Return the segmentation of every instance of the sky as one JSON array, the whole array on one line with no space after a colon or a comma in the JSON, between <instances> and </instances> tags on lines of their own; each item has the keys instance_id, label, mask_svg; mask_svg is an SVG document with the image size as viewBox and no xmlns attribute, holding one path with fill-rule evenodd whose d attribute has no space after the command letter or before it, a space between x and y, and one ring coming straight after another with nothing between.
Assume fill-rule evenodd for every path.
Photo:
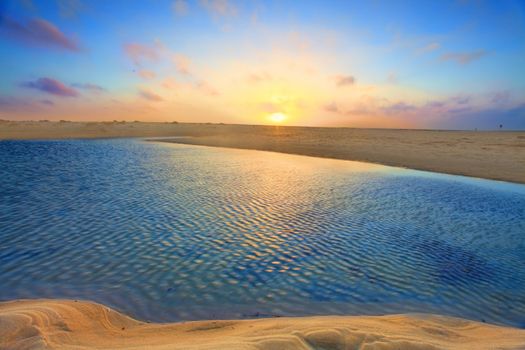
<instances>
[{"instance_id":1,"label":"sky","mask_svg":"<svg viewBox=\"0 0 525 350\"><path fill-rule=\"evenodd\" d=\"M144 0L0 0L0 120L55 120L96 121L120 120L196 122L392 128L487 129L525 129L525 0L372 1Z\"/></svg>"}]
</instances>

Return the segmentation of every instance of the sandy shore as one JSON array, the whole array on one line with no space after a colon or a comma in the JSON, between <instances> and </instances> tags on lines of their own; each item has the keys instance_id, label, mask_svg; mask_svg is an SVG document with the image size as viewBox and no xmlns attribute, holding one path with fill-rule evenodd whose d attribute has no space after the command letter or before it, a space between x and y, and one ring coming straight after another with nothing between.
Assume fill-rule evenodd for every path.
<instances>
[{"instance_id":1,"label":"sandy shore","mask_svg":"<svg viewBox=\"0 0 525 350\"><path fill-rule=\"evenodd\" d=\"M324 317L278 318L236 321L204 321L167 324L157 324L140 322L97 303L64 300L27 300L0 303L0 349L215 349L269 349L485 349L523 349L525 345L525 330L497 326L441 316L423 315L396 315L369 317Z\"/></svg>"},{"instance_id":2,"label":"sandy shore","mask_svg":"<svg viewBox=\"0 0 525 350\"><path fill-rule=\"evenodd\" d=\"M491 132L412 130L290 127L208 124L138 123L90 123L10 122L2 121L0 125L0 139L47 139L70 138L127 137L153 137L192 136L192 138L172 140L179 143L272 151L320 157L364 161L438 172L525 183L525 132Z\"/></svg>"}]
</instances>

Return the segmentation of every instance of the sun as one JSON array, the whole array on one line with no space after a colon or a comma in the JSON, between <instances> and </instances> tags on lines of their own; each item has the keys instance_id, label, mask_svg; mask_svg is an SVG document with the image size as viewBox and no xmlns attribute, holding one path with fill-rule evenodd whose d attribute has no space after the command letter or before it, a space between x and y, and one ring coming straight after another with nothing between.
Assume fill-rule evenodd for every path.
<instances>
[{"instance_id":1,"label":"sun","mask_svg":"<svg viewBox=\"0 0 525 350\"><path fill-rule=\"evenodd\" d=\"M274 123L280 123L284 122L287 118L288 117L284 114L280 112L275 112L277 113L273 113L268 116L268 119Z\"/></svg>"}]
</instances>

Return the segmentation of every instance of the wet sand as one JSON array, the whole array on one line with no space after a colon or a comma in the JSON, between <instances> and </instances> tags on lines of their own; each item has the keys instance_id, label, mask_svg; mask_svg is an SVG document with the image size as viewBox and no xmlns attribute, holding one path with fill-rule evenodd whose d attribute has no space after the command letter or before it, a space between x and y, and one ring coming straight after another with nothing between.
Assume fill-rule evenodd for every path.
<instances>
[{"instance_id":1,"label":"wet sand","mask_svg":"<svg viewBox=\"0 0 525 350\"><path fill-rule=\"evenodd\" d=\"M0 139L45 139L82 138L190 136L192 138L165 140L171 142L199 145L262 150L329 158L363 161L422 170L500 180L521 183L525 183L525 132L499 131L495 132L377 129L329 128L208 124L189 124L126 122L108 123L52 122L10 122L2 121L0 125Z\"/></svg>"},{"instance_id":2,"label":"wet sand","mask_svg":"<svg viewBox=\"0 0 525 350\"><path fill-rule=\"evenodd\" d=\"M145 323L131 318L107 307L96 303L67 300L25 300L0 303L0 349L207 349L256 349L260 350L281 349L492 349L523 349L525 345L525 330L497 326L448 317L428 315L403 315L344 317L340 316L287 318L275 318L235 321L205 321L164 324Z\"/></svg>"}]
</instances>

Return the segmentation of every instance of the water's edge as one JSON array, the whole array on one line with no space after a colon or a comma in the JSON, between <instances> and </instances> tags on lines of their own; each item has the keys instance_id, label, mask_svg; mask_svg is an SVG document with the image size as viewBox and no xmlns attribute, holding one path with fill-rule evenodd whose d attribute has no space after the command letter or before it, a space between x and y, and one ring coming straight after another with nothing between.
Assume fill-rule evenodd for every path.
<instances>
[{"instance_id":1,"label":"water's edge","mask_svg":"<svg viewBox=\"0 0 525 350\"><path fill-rule=\"evenodd\" d=\"M256 148L247 146L245 147L238 145L233 146L225 145L219 145L193 142L191 141L199 138L191 136L181 136L179 137L171 137L167 138L163 137L153 138L149 137L145 138L140 138L145 141L154 142L160 142L184 145L230 149L257 151L292 155L325 159L357 162L378 165L393 168L413 170L428 173L462 177L473 179L494 181L506 183L510 184L525 185L525 182L507 180L499 177L482 177L469 175L463 172L445 172L433 169L431 170L422 168L403 166L398 164L385 162L377 162L355 158L345 157L337 157L329 155L322 155L305 152L294 152L291 150L285 150L281 149L277 150L261 148Z\"/></svg>"}]
</instances>

